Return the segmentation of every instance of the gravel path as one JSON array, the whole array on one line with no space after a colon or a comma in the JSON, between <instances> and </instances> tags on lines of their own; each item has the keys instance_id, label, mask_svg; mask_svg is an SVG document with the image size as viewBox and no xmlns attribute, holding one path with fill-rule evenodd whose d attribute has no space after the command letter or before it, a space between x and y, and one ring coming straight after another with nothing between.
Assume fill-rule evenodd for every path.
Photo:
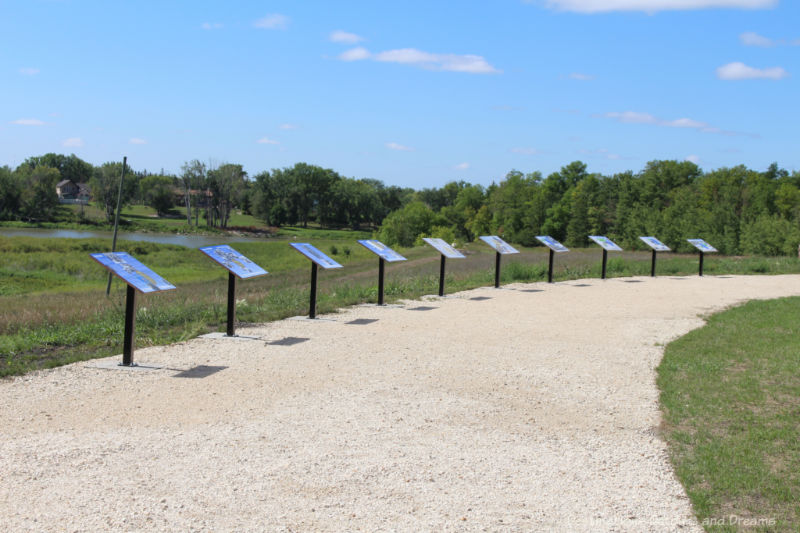
<instances>
[{"instance_id":1,"label":"gravel path","mask_svg":"<svg viewBox=\"0 0 800 533\"><path fill-rule=\"evenodd\" d=\"M97 368L120 358L80 363L0 382L0 528L4 531L162 531L700 531L683 490L671 471L658 429L660 419L654 373L665 343L703 324L700 316L748 299L800 294L800 276L635 278L510 285L499 290L485 288L396 307L359 306L315 321L293 319L237 330L252 340L207 339L136 351L136 362L164 366L154 370ZM354 319L375 320L365 324L347 324ZM307 339L292 345L286 338Z\"/></svg>"}]
</instances>

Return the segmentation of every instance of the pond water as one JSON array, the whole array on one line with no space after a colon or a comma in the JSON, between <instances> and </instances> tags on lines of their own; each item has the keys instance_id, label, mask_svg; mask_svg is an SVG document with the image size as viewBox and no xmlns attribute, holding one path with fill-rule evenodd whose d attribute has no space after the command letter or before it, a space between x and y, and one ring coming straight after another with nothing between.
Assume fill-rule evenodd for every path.
<instances>
[{"instance_id":1,"label":"pond water","mask_svg":"<svg viewBox=\"0 0 800 533\"><path fill-rule=\"evenodd\" d=\"M267 239L261 238L230 235L187 235L156 233L140 233L119 231L118 240L154 242L164 244L174 244L192 248L220 244L227 244L235 242L263 242ZM0 228L0 235L11 237L54 238L95 238L108 239L109 243L113 240L113 231L94 231L59 229L22 228Z\"/></svg>"}]
</instances>

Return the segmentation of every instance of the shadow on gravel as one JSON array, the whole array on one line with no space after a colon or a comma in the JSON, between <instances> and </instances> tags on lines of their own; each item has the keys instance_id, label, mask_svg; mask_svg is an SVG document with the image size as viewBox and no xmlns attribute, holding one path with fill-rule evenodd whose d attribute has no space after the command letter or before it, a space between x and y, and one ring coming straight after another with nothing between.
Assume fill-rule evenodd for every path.
<instances>
[{"instance_id":1,"label":"shadow on gravel","mask_svg":"<svg viewBox=\"0 0 800 533\"><path fill-rule=\"evenodd\" d=\"M376 322L379 320L377 319L373 319L359 318L345 323L345 324L350 325L365 325Z\"/></svg>"},{"instance_id":2,"label":"shadow on gravel","mask_svg":"<svg viewBox=\"0 0 800 533\"><path fill-rule=\"evenodd\" d=\"M412 308L408 308L408 310L415 311L428 311L437 309L437 307L423 306L420 306Z\"/></svg>"},{"instance_id":3,"label":"shadow on gravel","mask_svg":"<svg viewBox=\"0 0 800 533\"><path fill-rule=\"evenodd\" d=\"M473 297L469 298L469 300L474 301L483 301L492 299L490 297L482 296L475 296L477 297Z\"/></svg>"},{"instance_id":4,"label":"shadow on gravel","mask_svg":"<svg viewBox=\"0 0 800 533\"><path fill-rule=\"evenodd\" d=\"M200 365L181 372L173 376L177 378L205 378L229 367L225 366L214 366Z\"/></svg>"},{"instance_id":5,"label":"shadow on gravel","mask_svg":"<svg viewBox=\"0 0 800 533\"><path fill-rule=\"evenodd\" d=\"M266 344L270 345L289 346L297 344L310 340L309 338L287 337L274 341L267 342Z\"/></svg>"}]
</instances>

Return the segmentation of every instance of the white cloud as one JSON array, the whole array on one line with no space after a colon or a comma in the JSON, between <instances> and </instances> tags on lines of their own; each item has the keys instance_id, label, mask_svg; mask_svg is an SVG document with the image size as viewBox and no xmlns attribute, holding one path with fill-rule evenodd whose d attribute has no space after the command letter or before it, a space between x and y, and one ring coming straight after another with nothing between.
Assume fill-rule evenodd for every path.
<instances>
[{"instance_id":1,"label":"white cloud","mask_svg":"<svg viewBox=\"0 0 800 533\"><path fill-rule=\"evenodd\" d=\"M691 162L695 164L699 164L701 162L701 158L697 155L693 154L686 156L685 160Z\"/></svg>"},{"instance_id":2,"label":"white cloud","mask_svg":"<svg viewBox=\"0 0 800 533\"><path fill-rule=\"evenodd\" d=\"M130 144L138 145L142 145L147 144L147 141L143 139L139 138L130 138L129 141Z\"/></svg>"},{"instance_id":3,"label":"white cloud","mask_svg":"<svg viewBox=\"0 0 800 533\"><path fill-rule=\"evenodd\" d=\"M413 148L393 142L388 142L384 144L388 148L392 150L401 151L413 151Z\"/></svg>"},{"instance_id":4,"label":"white cloud","mask_svg":"<svg viewBox=\"0 0 800 533\"><path fill-rule=\"evenodd\" d=\"M24 67L19 69L19 72L24 75L28 76L32 76L40 73L40 69L32 67Z\"/></svg>"},{"instance_id":5,"label":"white cloud","mask_svg":"<svg viewBox=\"0 0 800 533\"><path fill-rule=\"evenodd\" d=\"M769 47L775 44L772 39L765 37L753 32L746 32L739 35L740 42L744 45L749 46Z\"/></svg>"},{"instance_id":6,"label":"white cloud","mask_svg":"<svg viewBox=\"0 0 800 533\"><path fill-rule=\"evenodd\" d=\"M338 58L343 61L357 61L367 59L371 56L370 52L366 49L362 47L357 47L346 51L339 55Z\"/></svg>"},{"instance_id":7,"label":"white cloud","mask_svg":"<svg viewBox=\"0 0 800 533\"><path fill-rule=\"evenodd\" d=\"M254 27L264 29L287 29L290 18L280 14L271 14L257 20L253 23Z\"/></svg>"},{"instance_id":8,"label":"white cloud","mask_svg":"<svg viewBox=\"0 0 800 533\"><path fill-rule=\"evenodd\" d=\"M580 81L590 81L595 79L595 76L581 73L572 73L567 76L569 77L567 78Z\"/></svg>"},{"instance_id":9,"label":"white cloud","mask_svg":"<svg viewBox=\"0 0 800 533\"><path fill-rule=\"evenodd\" d=\"M299 129L299 126L294 124L288 123L284 123L279 126L279 129L284 130L294 130Z\"/></svg>"},{"instance_id":10,"label":"white cloud","mask_svg":"<svg viewBox=\"0 0 800 533\"><path fill-rule=\"evenodd\" d=\"M81 138L75 137L71 137L73 138L68 138L63 141L62 144L63 147L82 147L84 146L84 142Z\"/></svg>"},{"instance_id":11,"label":"white cloud","mask_svg":"<svg viewBox=\"0 0 800 533\"><path fill-rule=\"evenodd\" d=\"M525 148L520 147L516 148L512 148L510 151L513 153L525 155L541 155L547 153L543 151L535 148Z\"/></svg>"},{"instance_id":12,"label":"white cloud","mask_svg":"<svg viewBox=\"0 0 800 533\"><path fill-rule=\"evenodd\" d=\"M686 10L716 8L728 8L759 9L775 7L779 0L544 0L544 4L549 8L562 11L569 11L588 14L595 13L618 11L640 11L648 13L669 10Z\"/></svg>"},{"instance_id":13,"label":"white cloud","mask_svg":"<svg viewBox=\"0 0 800 533\"><path fill-rule=\"evenodd\" d=\"M625 123L650 124L655 124L659 122L657 118L649 114L630 111L624 112L609 112L602 116L608 118L615 119L620 122Z\"/></svg>"},{"instance_id":14,"label":"white cloud","mask_svg":"<svg viewBox=\"0 0 800 533\"><path fill-rule=\"evenodd\" d=\"M588 149L582 149L578 152L584 155L600 157L605 159L612 160L616 160L631 159L622 156L618 154L610 152L608 149L601 148L592 150Z\"/></svg>"},{"instance_id":15,"label":"white cloud","mask_svg":"<svg viewBox=\"0 0 800 533\"><path fill-rule=\"evenodd\" d=\"M691 129L705 133L710 133L731 136L740 136L759 137L756 135L747 133L723 130L717 127L712 126L707 123L689 118L680 118L672 120L667 120L661 119L651 114L631 111L624 112L611 112L596 116L616 120L617 122L629 124L647 124L665 127Z\"/></svg>"},{"instance_id":16,"label":"white cloud","mask_svg":"<svg viewBox=\"0 0 800 533\"><path fill-rule=\"evenodd\" d=\"M465 162L464 162L454 166L453 168L457 170L465 170L469 168L470 167L469 163Z\"/></svg>"},{"instance_id":17,"label":"white cloud","mask_svg":"<svg viewBox=\"0 0 800 533\"><path fill-rule=\"evenodd\" d=\"M461 72L477 74L488 74L501 72L486 61L482 56L469 54L462 55L456 54L435 54L411 48L398 49L375 53L371 53L363 47L357 47L342 53L338 59L345 61L353 61L369 59L380 62L405 64L419 67L427 70Z\"/></svg>"},{"instance_id":18,"label":"white cloud","mask_svg":"<svg viewBox=\"0 0 800 533\"><path fill-rule=\"evenodd\" d=\"M28 118L22 118L12 121L11 124L30 126L40 126L46 123L38 119Z\"/></svg>"},{"instance_id":19,"label":"white cloud","mask_svg":"<svg viewBox=\"0 0 800 533\"><path fill-rule=\"evenodd\" d=\"M332 32L329 36L329 40L332 42L341 43L351 44L355 44L364 40L364 38L356 34L340 30Z\"/></svg>"},{"instance_id":20,"label":"white cloud","mask_svg":"<svg viewBox=\"0 0 800 533\"><path fill-rule=\"evenodd\" d=\"M276 145L280 144L278 141L264 137L256 141L259 144L263 144Z\"/></svg>"},{"instance_id":21,"label":"white cloud","mask_svg":"<svg viewBox=\"0 0 800 533\"><path fill-rule=\"evenodd\" d=\"M210 30L221 29L224 25L220 23L212 23L206 22L201 25L202 29L206 30Z\"/></svg>"},{"instance_id":22,"label":"white cloud","mask_svg":"<svg viewBox=\"0 0 800 533\"><path fill-rule=\"evenodd\" d=\"M775 80L783 79L788 76L788 72L781 67L773 67L762 69L751 67L740 62L733 62L716 68L717 77L722 80L768 79Z\"/></svg>"}]
</instances>

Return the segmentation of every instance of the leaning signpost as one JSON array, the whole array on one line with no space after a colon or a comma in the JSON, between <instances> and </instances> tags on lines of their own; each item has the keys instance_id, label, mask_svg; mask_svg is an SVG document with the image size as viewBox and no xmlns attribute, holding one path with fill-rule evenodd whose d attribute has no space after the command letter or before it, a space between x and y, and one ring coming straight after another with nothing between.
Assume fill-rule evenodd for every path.
<instances>
[{"instance_id":1,"label":"leaning signpost","mask_svg":"<svg viewBox=\"0 0 800 533\"><path fill-rule=\"evenodd\" d=\"M448 244L441 238L423 238L424 241L440 252L441 256L440 266L439 297L444 296L445 270L446 258L465 258L465 256Z\"/></svg>"},{"instance_id":2,"label":"leaning signpost","mask_svg":"<svg viewBox=\"0 0 800 533\"><path fill-rule=\"evenodd\" d=\"M318 266L326 269L343 268L340 264L335 261L309 243L289 243L293 248L312 261L311 277L310 302L309 319L316 319L317 274Z\"/></svg>"},{"instance_id":3,"label":"leaning signpost","mask_svg":"<svg viewBox=\"0 0 800 533\"><path fill-rule=\"evenodd\" d=\"M656 265L656 256L657 252L662 251L670 251L670 248L656 238L651 236L640 236L639 239L646 243L652 250L651 265L651 277L655 277Z\"/></svg>"},{"instance_id":4,"label":"leaning signpost","mask_svg":"<svg viewBox=\"0 0 800 533\"><path fill-rule=\"evenodd\" d=\"M687 241L695 247L699 252L699 276L703 276L704 258L704 253L713 253L719 251L702 239L687 239Z\"/></svg>"},{"instance_id":5,"label":"leaning signpost","mask_svg":"<svg viewBox=\"0 0 800 533\"><path fill-rule=\"evenodd\" d=\"M504 255L516 254L521 253L498 236L480 236L479 238L494 249L496 253L495 270L495 288L499 288L500 284L500 274L501 256Z\"/></svg>"},{"instance_id":6,"label":"leaning signpost","mask_svg":"<svg viewBox=\"0 0 800 533\"><path fill-rule=\"evenodd\" d=\"M123 350L123 360L120 366L135 366L133 361L136 309L136 291L144 293L159 292L176 289L176 287L151 270L140 262L125 252L111 252L109 253L95 253L89 255L127 284L126 305Z\"/></svg>"},{"instance_id":7,"label":"leaning signpost","mask_svg":"<svg viewBox=\"0 0 800 533\"><path fill-rule=\"evenodd\" d=\"M375 254L379 257L378 297L378 305L384 305L384 282L385 262L394 262L405 261L406 258L377 240L372 239L368 240L358 240L357 242Z\"/></svg>"},{"instance_id":8,"label":"leaning signpost","mask_svg":"<svg viewBox=\"0 0 800 533\"><path fill-rule=\"evenodd\" d=\"M606 279L607 254L608 251L622 251L622 248L606 237L604 236L589 236L589 238L602 247L603 251L602 262L601 275L601 279Z\"/></svg>"},{"instance_id":9,"label":"leaning signpost","mask_svg":"<svg viewBox=\"0 0 800 533\"><path fill-rule=\"evenodd\" d=\"M219 245L198 248L200 251L225 268L228 272L227 328L226 334L229 338L235 336L236 278L245 279L264 275L268 273L267 271L228 245Z\"/></svg>"},{"instance_id":10,"label":"leaning signpost","mask_svg":"<svg viewBox=\"0 0 800 533\"><path fill-rule=\"evenodd\" d=\"M548 272L548 283L553 283L553 270L554 254L567 252L570 250L562 244L549 236L537 236L536 239L543 244L548 247L549 251Z\"/></svg>"}]
</instances>

